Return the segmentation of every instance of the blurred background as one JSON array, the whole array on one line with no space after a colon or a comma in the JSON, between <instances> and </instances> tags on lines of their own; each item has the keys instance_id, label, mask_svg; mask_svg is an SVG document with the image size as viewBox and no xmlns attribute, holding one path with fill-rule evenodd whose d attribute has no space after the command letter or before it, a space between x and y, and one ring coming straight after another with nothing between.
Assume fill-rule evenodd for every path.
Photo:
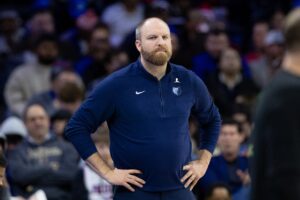
<instances>
[{"instance_id":1,"label":"blurred background","mask_svg":"<svg viewBox=\"0 0 300 200\"><path fill-rule=\"evenodd\" d=\"M215 154L207 173L194 190L197 199L248 200L250 191L249 162L252 146L249 139L253 125L252 121L256 100L260 93L280 68L285 49L284 37L282 32L286 14L300 4L300 0L142 0L1 0L0 7L0 128L1 151L5 153L9 163L6 173L7 183L1 190L2 199L72 199L76 200L85 199L112 199L112 186L99 177L79 159L74 150L70 150L76 159L71 160L56 152L65 151L58 143L54 145L55 149L41 145L30 147L33 153L20 158L11 153L27 139L34 136L39 126L44 127L45 135L50 134L64 141L63 133L65 124L98 82L113 72L138 59L139 54L135 48L135 27L146 17L159 17L169 25L172 34L173 52L171 62L181 65L195 72L206 84L211 95L219 109L224 120ZM113 165L109 152L109 141L107 124L103 124L93 136L98 147L109 164ZM37 103L44 106L38 110L45 119L39 124L31 120L31 111L25 109L27 105ZM198 125L192 116L189 123L194 148L198 142ZM57 172L67 163L66 170L72 167L73 173L68 177L60 178ZM41 174L34 178L9 170L10 162L13 170L17 162L18 169L30 174ZM55 172L52 178L45 179L45 169ZM54 191L65 195L53 197L48 194ZM57 160L53 163L52 157L57 155ZM192 156L197 156L195 148Z\"/></svg>"}]
</instances>

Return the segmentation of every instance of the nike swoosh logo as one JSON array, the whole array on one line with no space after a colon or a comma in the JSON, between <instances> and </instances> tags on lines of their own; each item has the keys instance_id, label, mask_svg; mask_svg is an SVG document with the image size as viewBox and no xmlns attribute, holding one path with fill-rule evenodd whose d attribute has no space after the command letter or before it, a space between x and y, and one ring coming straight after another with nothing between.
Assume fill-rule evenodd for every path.
<instances>
[{"instance_id":1,"label":"nike swoosh logo","mask_svg":"<svg viewBox=\"0 0 300 200\"><path fill-rule=\"evenodd\" d=\"M145 92L145 90L143 91L136 91L135 94L138 95L139 95Z\"/></svg>"}]
</instances>

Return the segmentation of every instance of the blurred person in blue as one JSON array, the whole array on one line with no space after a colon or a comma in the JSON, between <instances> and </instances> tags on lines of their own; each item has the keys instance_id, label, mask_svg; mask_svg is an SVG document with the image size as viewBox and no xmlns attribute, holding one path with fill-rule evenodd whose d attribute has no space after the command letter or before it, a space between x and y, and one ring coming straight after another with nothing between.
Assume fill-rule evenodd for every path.
<instances>
[{"instance_id":1,"label":"blurred person in blue","mask_svg":"<svg viewBox=\"0 0 300 200\"><path fill-rule=\"evenodd\" d=\"M28 136L12 153L8 158L8 173L9 181L13 197L14 196L21 196L26 198L38 191L41 190L45 193L48 200L66 200L70 199L70 195L72 182L78 169L78 155L75 150L70 144L56 138L50 131L50 121L45 109L40 104L33 104L27 106L24 112L24 121L28 132Z\"/></svg>"},{"instance_id":2,"label":"blurred person in blue","mask_svg":"<svg viewBox=\"0 0 300 200\"><path fill-rule=\"evenodd\" d=\"M244 200L249 199L250 191L250 176L248 172L249 167L248 158L239 154L240 152L240 145L244 137L241 133L241 128L239 124L235 121L231 119L224 119L222 123L220 134L218 142L218 147L220 151L220 155L213 157L209 166L207 172L203 178L199 183L200 190L204 191L214 184L219 183L223 183L228 185L232 196L233 200L238 200L242 199Z\"/></svg>"},{"instance_id":3,"label":"blurred person in blue","mask_svg":"<svg viewBox=\"0 0 300 200\"><path fill-rule=\"evenodd\" d=\"M70 120L66 128L66 136L72 142L83 159L102 177L111 184L116 185L114 196L115 200L138 199L159 199L162 195L166 199L189 200L196 199L191 191L198 181L205 173L211 158L218 136L221 123L220 115L209 94L203 82L192 72L181 66L169 63L172 53L171 37L168 25L159 18L148 18L136 28L136 45L141 57L135 62L109 76L99 83L95 89ZM111 155L114 162L114 168L109 167L103 160L96 148L90 136L104 121L107 121L110 132L110 145ZM198 159L192 160L191 156L192 150L188 125L191 112L195 115L201 127L200 131L198 149Z\"/></svg>"},{"instance_id":4,"label":"blurred person in blue","mask_svg":"<svg viewBox=\"0 0 300 200\"><path fill-rule=\"evenodd\" d=\"M285 47L286 51L283 60L282 67L273 78L261 95L258 102L254 119L254 129L252 134L253 138L254 148L252 172L252 200L261 200L270 199L274 200L289 199L300 199L300 162L299 158L300 148L300 125L299 121L300 105L300 98L299 94L300 86L300 67L299 63L300 57L300 8L291 11L286 18L284 30Z\"/></svg>"}]
</instances>

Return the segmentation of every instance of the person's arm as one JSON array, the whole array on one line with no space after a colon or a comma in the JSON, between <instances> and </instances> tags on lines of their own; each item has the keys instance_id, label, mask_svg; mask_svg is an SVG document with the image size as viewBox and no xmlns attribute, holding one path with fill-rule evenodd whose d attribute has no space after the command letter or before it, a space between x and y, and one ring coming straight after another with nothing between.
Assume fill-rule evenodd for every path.
<instances>
[{"instance_id":1,"label":"person's arm","mask_svg":"<svg viewBox=\"0 0 300 200\"><path fill-rule=\"evenodd\" d=\"M135 174L139 174L143 173L140 170L132 169L123 170L115 168L113 169L108 166L100 156L99 153L94 153L86 160L87 162L92 168L98 174L110 183L116 185L121 185L125 187L131 191L135 191L133 187L130 185L134 185L142 188L144 183L145 185L145 181L141 179L134 175Z\"/></svg>"},{"instance_id":2,"label":"person's arm","mask_svg":"<svg viewBox=\"0 0 300 200\"><path fill-rule=\"evenodd\" d=\"M28 155L22 154L23 149L19 148L12 152L8 158L8 164L9 168L8 169L12 179L17 184L25 186L31 184L37 183L43 179L43 178L48 176L51 172L51 171L50 167L37 165L29 165L27 161L26 160L26 156Z\"/></svg>"},{"instance_id":3,"label":"person's arm","mask_svg":"<svg viewBox=\"0 0 300 200\"><path fill-rule=\"evenodd\" d=\"M193 112L197 118L198 122L200 126L200 132L199 154L199 159L191 162L182 168L187 171L181 181L186 184L184 185L186 187L190 187L191 191L201 177L205 174L211 159L218 137L220 129L221 123L221 118L217 108L214 104L212 100L206 87L200 78L198 78L195 74L191 73L191 79L195 96L195 103L193 108Z\"/></svg>"},{"instance_id":4,"label":"person's arm","mask_svg":"<svg viewBox=\"0 0 300 200\"><path fill-rule=\"evenodd\" d=\"M24 84L28 84L23 81L23 66L20 66L20 68L18 68L12 73L7 82L4 89L4 94L5 100L8 105L9 109L13 112L19 114L17 115L21 115L25 107L27 99L26 98L24 88Z\"/></svg>"},{"instance_id":5,"label":"person's arm","mask_svg":"<svg viewBox=\"0 0 300 200\"><path fill-rule=\"evenodd\" d=\"M106 120L112 119L114 115L115 107L115 101L117 97L115 97L114 93L116 89L114 87L116 84L115 80L110 80L110 78L107 78L102 81L87 99L81 106L75 114L70 120L65 130L65 134L69 141L71 141L83 159L101 176L106 180L112 184L118 185L122 185L132 191L134 191L132 187L128 183L141 187L145 182L132 174L140 173L140 171L135 170L131 170L111 169L104 161L99 154L90 136L91 133L94 133L99 126L101 124Z\"/></svg>"}]
</instances>

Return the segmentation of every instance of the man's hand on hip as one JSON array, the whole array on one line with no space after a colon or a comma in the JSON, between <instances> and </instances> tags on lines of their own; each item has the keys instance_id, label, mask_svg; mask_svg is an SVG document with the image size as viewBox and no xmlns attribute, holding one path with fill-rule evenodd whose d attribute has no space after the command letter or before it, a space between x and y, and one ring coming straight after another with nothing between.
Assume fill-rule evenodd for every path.
<instances>
[{"instance_id":1,"label":"man's hand on hip","mask_svg":"<svg viewBox=\"0 0 300 200\"><path fill-rule=\"evenodd\" d=\"M142 172L138 170L134 169L133 169L126 170L114 168L116 169L109 170L103 177L110 183L114 185L121 185L125 187L129 190L133 192L135 191L132 185L142 188L145 183L145 181L138 177L133 174L141 174Z\"/></svg>"},{"instance_id":2,"label":"man's hand on hip","mask_svg":"<svg viewBox=\"0 0 300 200\"><path fill-rule=\"evenodd\" d=\"M203 177L207 169L212 156L210 152L206 150L200 150L199 153L199 159L191 162L183 167L183 171L184 170L188 171L186 173L181 180L182 183L186 183L184 185L185 188L189 187L191 191L192 190L196 184L199 180L199 179Z\"/></svg>"}]
</instances>

